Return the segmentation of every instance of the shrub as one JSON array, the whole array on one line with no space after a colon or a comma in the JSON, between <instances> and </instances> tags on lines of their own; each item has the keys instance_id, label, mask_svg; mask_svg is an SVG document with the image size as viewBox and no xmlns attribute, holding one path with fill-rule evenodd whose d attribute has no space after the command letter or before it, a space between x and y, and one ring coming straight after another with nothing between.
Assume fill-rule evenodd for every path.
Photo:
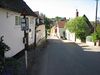
<instances>
[{"instance_id":1,"label":"shrub","mask_svg":"<svg viewBox=\"0 0 100 75\"><path fill-rule=\"evenodd\" d=\"M86 39L88 41L93 42L92 36L87 36Z\"/></svg>"},{"instance_id":2,"label":"shrub","mask_svg":"<svg viewBox=\"0 0 100 75\"><path fill-rule=\"evenodd\" d=\"M97 37L97 33L96 32L92 34L92 38L93 42L96 42L98 38Z\"/></svg>"}]
</instances>

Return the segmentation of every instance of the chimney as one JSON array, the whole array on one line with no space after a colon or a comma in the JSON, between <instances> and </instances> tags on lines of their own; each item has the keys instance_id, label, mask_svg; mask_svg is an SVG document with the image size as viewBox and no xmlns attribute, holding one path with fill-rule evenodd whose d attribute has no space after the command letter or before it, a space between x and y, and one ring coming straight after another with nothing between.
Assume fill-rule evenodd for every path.
<instances>
[{"instance_id":1,"label":"chimney","mask_svg":"<svg viewBox=\"0 0 100 75\"><path fill-rule=\"evenodd\" d=\"M76 9L76 17L80 16L79 15L78 9Z\"/></svg>"}]
</instances>

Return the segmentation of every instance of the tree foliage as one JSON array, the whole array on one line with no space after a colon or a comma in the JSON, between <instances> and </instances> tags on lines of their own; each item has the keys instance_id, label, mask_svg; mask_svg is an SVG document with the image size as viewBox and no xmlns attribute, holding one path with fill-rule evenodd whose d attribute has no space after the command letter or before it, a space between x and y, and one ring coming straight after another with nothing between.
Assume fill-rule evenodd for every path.
<instances>
[{"instance_id":1,"label":"tree foliage","mask_svg":"<svg viewBox=\"0 0 100 75\"><path fill-rule=\"evenodd\" d=\"M50 29L50 19L46 17L44 18L44 22L46 29Z\"/></svg>"},{"instance_id":2,"label":"tree foliage","mask_svg":"<svg viewBox=\"0 0 100 75\"><path fill-rule=\"evenodd\" d=\"M89 25L89 22L87 21L89 21L86 16L81 16L83 17L77 17L68 21L65 26L65 28L67 28L70 32L74 32L76 35L76 37L82 39L80 40L85 40L86 36L90 34L91 33L91 29Z\"/></svg>"},{"instance_id":3,"label":"tree foliage","mask_svg":"<svg viewBox=\"0 0 100 75\"><path fill-rule=\"evenodd\" d=\"M50 33L51 25L53 24L51 19L46 17L44 18L44 22L46 30L45 33L46 31L46 37L47 39L47 34Z\"/></svg>"},{"instance_id":4,"label":"tree foliage","mask_svg":"<svg viewBox=\"0 0 100 75\"><path fill-rule=\"evenodd\" d=\"M93 42L96 42L97 40L97 33L95 32L93 33L92 34L92 38Z\"/></svg>"},{"instance_id":5,"label":"tree foliage","mask_svg":"<svg viewBox=\"0 0 100 75\"><path fill-rule=\"evenodd\" d=\"M99 41L100 39L100 24L98 24L96 28L97 38Z\"/></svg>"},{"instance_id":6,"label":"tree foliage","mask_svg":"<svg viewBox=\"0 0 100 75\"><path fill-rule=\"evenodd\" d=\"M100 40L100 24L98 24L96 28L96 30L93 34L92 32L92 39L95 43L97 40Z\"/></svg>"},{"instance_id":7,"label":"tree foliage","mask_svg":"<svg viewBox=\"0 0 100 75\"><path fill-rule=\"evenodd\" d=\"M57 16L55 17L56 21L58 21L62 19L62 17Z\"/></svg>"}]
</instances>

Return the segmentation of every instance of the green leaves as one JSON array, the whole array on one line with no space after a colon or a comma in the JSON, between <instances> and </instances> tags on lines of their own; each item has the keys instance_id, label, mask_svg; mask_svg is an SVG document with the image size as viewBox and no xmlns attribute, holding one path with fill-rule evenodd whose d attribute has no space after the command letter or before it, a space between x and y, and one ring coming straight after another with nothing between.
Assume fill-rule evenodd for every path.
<instances>
[{"instance_id":1,"label":"green leaves","mask_svg":"<svg viewBox=\"0 0 100 75\"><path fill-rule=\"evenodd\" d=\"M96 42L97 40L97 33L96 32L92 34L92 38L93 42Z\"/></svg>"},{"instance_id":2,"label":"green leaves","mask_svg":"<svg viewBox=\"0 0 100 75\"><path fill-rule=\"evenodd\" d=\"M65 26L65 29L67 29L71 32L74 32L76 35L76 37L82 39L80 40L84 40L88 34L89 35L91 32L91 27L89 26L93 26L91 24L85 15L81 17L77 17L68 21Z\"/></svg>"},{"instance_id":3,"label":"green leaves","mask_svg":"<svg viewBox=\"0 0 100 75\"><path fill-rule=\"evenodd\" d=\"M46 29L50 29L50 24L52 23L51 19L50 19L46 17L44 18L44 22Z\"/></svg>"},{"instance_id":4,"label":"green leaves","mask_svg":"<svg viewBox=\"0 0 100 75\"><path fill-rule=\"evenodd\" d=\"M92 39L95 43L97 40L100 40L100 24L98 24L96 28L96 30L92 35Z\"/></svg>"},{"instance_id":5,"label":"green leaves","mask_svg":"<svg viewBox=\"0 0 100 75\"><path fill-rule=\"evenodd\" d=\"M98 24L96 28L97 35L97 39L100 40L100 24Z\"/></svg>"}]
</instances>

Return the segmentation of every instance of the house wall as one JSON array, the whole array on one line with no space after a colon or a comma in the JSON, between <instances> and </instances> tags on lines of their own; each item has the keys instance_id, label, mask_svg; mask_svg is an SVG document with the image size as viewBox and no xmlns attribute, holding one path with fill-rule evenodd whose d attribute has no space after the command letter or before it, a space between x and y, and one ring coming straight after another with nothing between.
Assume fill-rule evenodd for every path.
<instances>
[{"instance_id":1,"label":"house wall","mask_svg":"<svg viewBox=\"0 0 100 75\"><path fill-rule=\"evenodd\" d=\"M0 8L0 38L3 34L4 38L4 42L10 47L10 50L6 52L5 53L6 58L7 57L11 57L15 55L20 52L20 51L24 49L23 39L24 35L24 31L21 31L21 25L15 25L15 16L20 16L20 13L18 13L11 11ZM33 43L34 43L34 39L35 27L35 18L31 16L27 16L29 20L29 29L31 29L31 31L29 33L29 45Z\"/></svg>"},{"instance_id":2,"label":"house wall","mask_svg":"<svg viewBox=\"0 0 100 75\"><path fill-rule=\"evenodd\" d=\"M60 30L58 26L57 27L57 35L60 39Z\"/></svg>"},{"instance_id":3,"label":"house wall","mask_svg":"<svg viewBox=\"0 0 100 75\"><path fill-rule=\"evenodd\" d=\"M63 33L65 31L64 28L59 28L57 24L57 35L60 39L62 35L62 38L64 36Z\"/></svg>"},{"instance_id":4,"label":"house wall","mask_svg":"<svg viewBox=\"0 0 100 75\"><path fill-rule=\"evenodd\" d=\"M21 28L20 25L15 25L15 16L21 16L19 15L21 14L17 13L7 10L3 10L5 9L0 8L0 38L3 34L4 38L4 42L8 45L9 45L10 49L9 51L5 52L5 56L8 57L14 56L15 54L21 51L24 47L23 43L23 39L22 39L24 35L22 34L24 34L22 30L21 32Z\"/></svg>"},{"instance_id":5,"label":"house wall","mask_svg":"<svg viewBox=\"0 0 100 75\"><path fill-rule=\"evenodd\" d=\"M34 36L35 32L35 19L37 18L30 16L29 17L29 29L31 29L31 31L29 33L29 45L33 44L34 42L35 34Z\"/></svg>"},{"instance_id":6,"label":"house wall","mask_svg":"<svg viewBox=\"0 0 100 75\"><path fill-rule=\"evenodd\" d=\"M68 29L65 31L67 40L69 40L75 42L75 33L68 32L70 31Z\"/></svg>"},{"instance_id":7,"label":"house wall","mask_svg":"<svg viewBox=\"0 0 100 75\"><path fill-rule=\"evenodd\" d=\"M59 28L60 37L63 37L64 35L63 36L64 28Z\"/></svg>"},{"instance_id":8,"label":"house wall","mask_svg":"<svg viewBox=\"0 0 100 75\"><path fill-rule=\"evenodd\" d=\"M36 42L38 45L38 43L41 39L45 38L45 25L41 25L37 27L36 32L37 30L36 35Z\"/></svg>"},{"instance_id":9,"label":"house wall","mask_svg":"<svg viewBox=\"0 0 100 75\"><path fill-rule=\"evenodd\" d=\"M57 35L56 34L55 31L56 27L54 25L51 29L50 35L53 36Z\"/></svg>"}]
</instances>

